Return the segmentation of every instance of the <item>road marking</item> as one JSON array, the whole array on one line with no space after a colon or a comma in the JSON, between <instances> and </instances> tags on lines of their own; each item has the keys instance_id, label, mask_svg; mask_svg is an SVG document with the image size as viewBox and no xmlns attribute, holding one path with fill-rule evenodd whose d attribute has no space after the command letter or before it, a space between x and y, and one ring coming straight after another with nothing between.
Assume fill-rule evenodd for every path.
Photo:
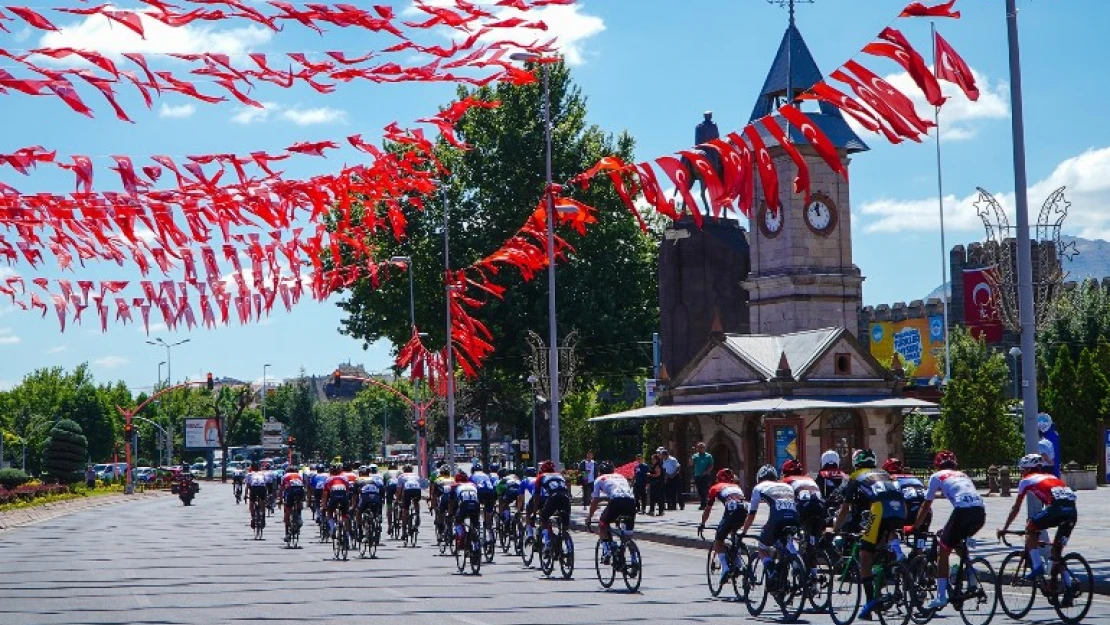
<instances>
[{"instance_id":1,"label":"road marking","mask_svg":"<svg viewBox=\"0 0 1110 625\"><path fill-rule=\"evenodd\" d=\"M147 595L138 593L135 589L130 593L140 608L150 608L154 606ZM124 569L124 576L129 580L141 580L140 576L135 571L128 569Z\"/></svg>"},{"instance_id":2,"label":"road marking","mask_svg":"<svg viewBox=\"0 0 1110 625\"><path fill-rule=\"evenodd\" d=\"M459 621L465 623L469 625L488 625L486 622L459 615L453 615L454 618Z\"/></svg>"},{"instance_id":3,"label":"road marking","mask_svg":"<svg viewBox=\"0 0 1110 625\"><path fill-rule=\"evenodd\" d=\"M409 596L397 590L390 588L384 588L385 592L394 596L398 598L403 602L408 603L414 602L418 602L419 600L415 598Z\"/></svg>"}]
</instances>

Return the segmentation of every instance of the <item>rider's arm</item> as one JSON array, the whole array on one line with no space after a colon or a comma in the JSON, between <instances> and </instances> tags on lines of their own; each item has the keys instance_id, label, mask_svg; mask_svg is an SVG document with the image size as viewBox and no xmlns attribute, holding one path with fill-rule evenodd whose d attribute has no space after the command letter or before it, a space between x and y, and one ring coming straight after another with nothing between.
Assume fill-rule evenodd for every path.
<instances>
[{"instance_id":1,"label":"rider's arm","mask_svg":"<svg viewBox=\"0 0 1110 625\"><path fill-rule=\"evenodd\" d=\"M926 499L921 505L918 513L913 523L914 530L920 530L923 526L925 520L930 512L933 501L930 499Z\"/></svg>"},{"instance_id":2,"label":"rider's arm","mask_svg":"<svg viewBox=\"0 0 1110 625\"><path fill-rule=\"evenodd\" d=\"M999 535L1007 531L1019 512L1026 493L1019 491L1014 503L1014 504L1009 513L1003 528L998 531Z\"/></svg>"},{"instance_id":3,"label":"rider's arm","mask_svg":"<svg viewBox=\"0 0 1110 625\"><path fill-rule=\"evenodd\" d=\"M711 498L707 500L707 504L703 511L703 513L700 524L700 528L704 528L709 517L711 512L712 507L715 501L715 498Z\"/></svg>"},{"instance_id":4,"label":"rider's arm","mask_svg":"<svg viewBox=\"0 0 1110 625\"><path fill-rule=\"evenodd\" d=\"M833 529L834 532L839 532L845 521L850 509L850 501L845 500L838 511L834 524Z\"/></svg>"},{"instance_id":5,"label":"rider's arm","mask_svg":"<svg viewBox=\"0 0 1110 625\"><path fill-rule=\"evenodd\" d=\"M599 479L594 482L592 490L591 503L588 513L587 520L592 519L599 505L600 501L602 480Z\"/></svg>"},{"instance_id":6,"label":"rider's arm","mask_svg":"<svg viewBox=\"0 0 1110 625\"><path fill-rule=\"evenodd\" d=\"M754 522L755 517L757 516L760 499L760 492L758 488L753 488L751 501L749 505L749 512L745 519L741 534L746 534Z\"/></svg>"}]
</instances>

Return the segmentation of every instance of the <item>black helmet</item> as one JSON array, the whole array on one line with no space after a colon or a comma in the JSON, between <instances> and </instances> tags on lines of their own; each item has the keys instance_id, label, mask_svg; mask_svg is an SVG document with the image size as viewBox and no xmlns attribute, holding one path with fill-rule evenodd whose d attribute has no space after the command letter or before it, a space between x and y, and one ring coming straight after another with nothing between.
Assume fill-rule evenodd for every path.
<instances>
[{"instance_id":1,"label":"black helmet","mask_svg":"<svg viewBox=\"0 0 1110 625\"><path fill-rule=\"evenodd\" d=\"M605 475L610 474L614 472L614 466L611 462L607 461L602 461L599 465L598 470L600 475Z\"/></svg>"},{"instance_id":2,"label":"black helmet","mask_svg":"<svg viewBox=\"0 0 1110 625\"><path fill-rule=\"evenodd\" d=\"M527 467L525 470L525 477L536 477L537 475L537 471L535 467Z\"/></svg>"}]
</instances>

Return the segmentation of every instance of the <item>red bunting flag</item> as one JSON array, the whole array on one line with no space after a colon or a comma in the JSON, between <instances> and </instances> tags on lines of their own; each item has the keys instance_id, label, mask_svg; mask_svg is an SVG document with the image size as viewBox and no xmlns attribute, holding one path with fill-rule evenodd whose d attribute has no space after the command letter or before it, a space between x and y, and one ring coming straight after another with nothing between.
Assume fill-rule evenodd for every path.
<instances>
[{"instance_id":1,"label":"red bunting flag","mask_svg":"<svg viewBox=\"0 0 1110 625\"><path fill-rule=\"evenodd\" d=\"M952 10L956 0L949 0L946 2L932 6L928 6L920 2L912 2L903 9L899 17L944 17L957 19L961 17L961 12Z\"/></svg>"},{"instance_id":2,"label":"red bunting flag","mask_svg":"<svg viewBox=\"0 0 1110 625\"><path fill-rule=\"evenodd\" d=\"M829 138L810 117L792 105L788 104L781 107L779 111L787 120L801 132L805 138L834 172L838 173L847 181L848 173L835 146Z\"/></svg>"},{"instance_id":3,"label":"red bunting flag","mask_svg":"<svg viewBox=\"0 0 1110 625\"><path fill-rule=\"evenodd\" d=\"M702 223L702 216L697 202L690 192L694 183L685 163L677 158L669 156L656 158L657 164L672 181L683 198L686 210L690 212L696 225L700 227Z\"/></svg>"},{"instance_id":4,"label":"red bunting flag","mask_svg":"<svg viewBox=\"0 0 1110 625\"><path fill-rule=\"evenodd\" d=\"M773 116L766 116L759 121L777 141L784 150L791 158L797 169L797 175L794 182L793 189L793 194L804 194L805 204L809 205L811 197L811 190L808 166L804 158L791 141L778 122Z\"/></svg>"},{"instance_id":5,"label":"red bunting flag","mask_svg":"<svg viewBox=\"0 0 1110 625\"><path fill-rule=\"evenodd\" d=\"M779 193L777 169L755 125L748 125L744 130L744 135L751 144L755 158L755 162L758 168L763 194L763 198L768 207L774 211L778 211L781 205Z\"/></svg>"},{"instance_id":6,"label":"red bunting flag","mask_svg":"<svg viewBox=\"0 0 1110 625\"><path fill-rule=\"evenodd\" d=\"M935 76L929 70L924 60L908 41L901 32L888 27L881 32L880 37L883 41L870 43L863 49L867 53L892 59L903 67L921 90L930 104L937 107L942 106L945 100Z\"/></svg>"},{"instance_id":7,"label":"red bunting flag","mask_svg":"<svg viewBox=\"0 0 1110 625\"><path fill-rule=\"evenodd\" d=\"M980 92L976 85L975 77L971 69L964 60L940 34L936 32L935 41L936 56L935 63L936 77L959 86L970 100L975 101L979 100Z\"/></svg>"}]
</instances>

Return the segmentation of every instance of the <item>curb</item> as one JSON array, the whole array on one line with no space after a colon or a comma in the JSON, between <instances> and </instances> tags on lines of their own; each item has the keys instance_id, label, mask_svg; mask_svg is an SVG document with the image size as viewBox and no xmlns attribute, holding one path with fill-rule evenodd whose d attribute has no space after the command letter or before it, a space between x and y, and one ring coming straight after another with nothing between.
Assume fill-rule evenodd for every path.
<instances>
[{"instance_id":1,"label":"curb","mask_svg":"<svg viewBox=\"0 0 1110 625\"><path fill-rule=\"evenodd\" d=\"M50 520L92 508L138 500L139 498L156 497L160 495L160 490L148 494L132 495L117 494L92 498L81 498L49 503L21 510L17 510L5 513L0 513L0 532L6 531Z\"/></svg>"}]
</instances>

